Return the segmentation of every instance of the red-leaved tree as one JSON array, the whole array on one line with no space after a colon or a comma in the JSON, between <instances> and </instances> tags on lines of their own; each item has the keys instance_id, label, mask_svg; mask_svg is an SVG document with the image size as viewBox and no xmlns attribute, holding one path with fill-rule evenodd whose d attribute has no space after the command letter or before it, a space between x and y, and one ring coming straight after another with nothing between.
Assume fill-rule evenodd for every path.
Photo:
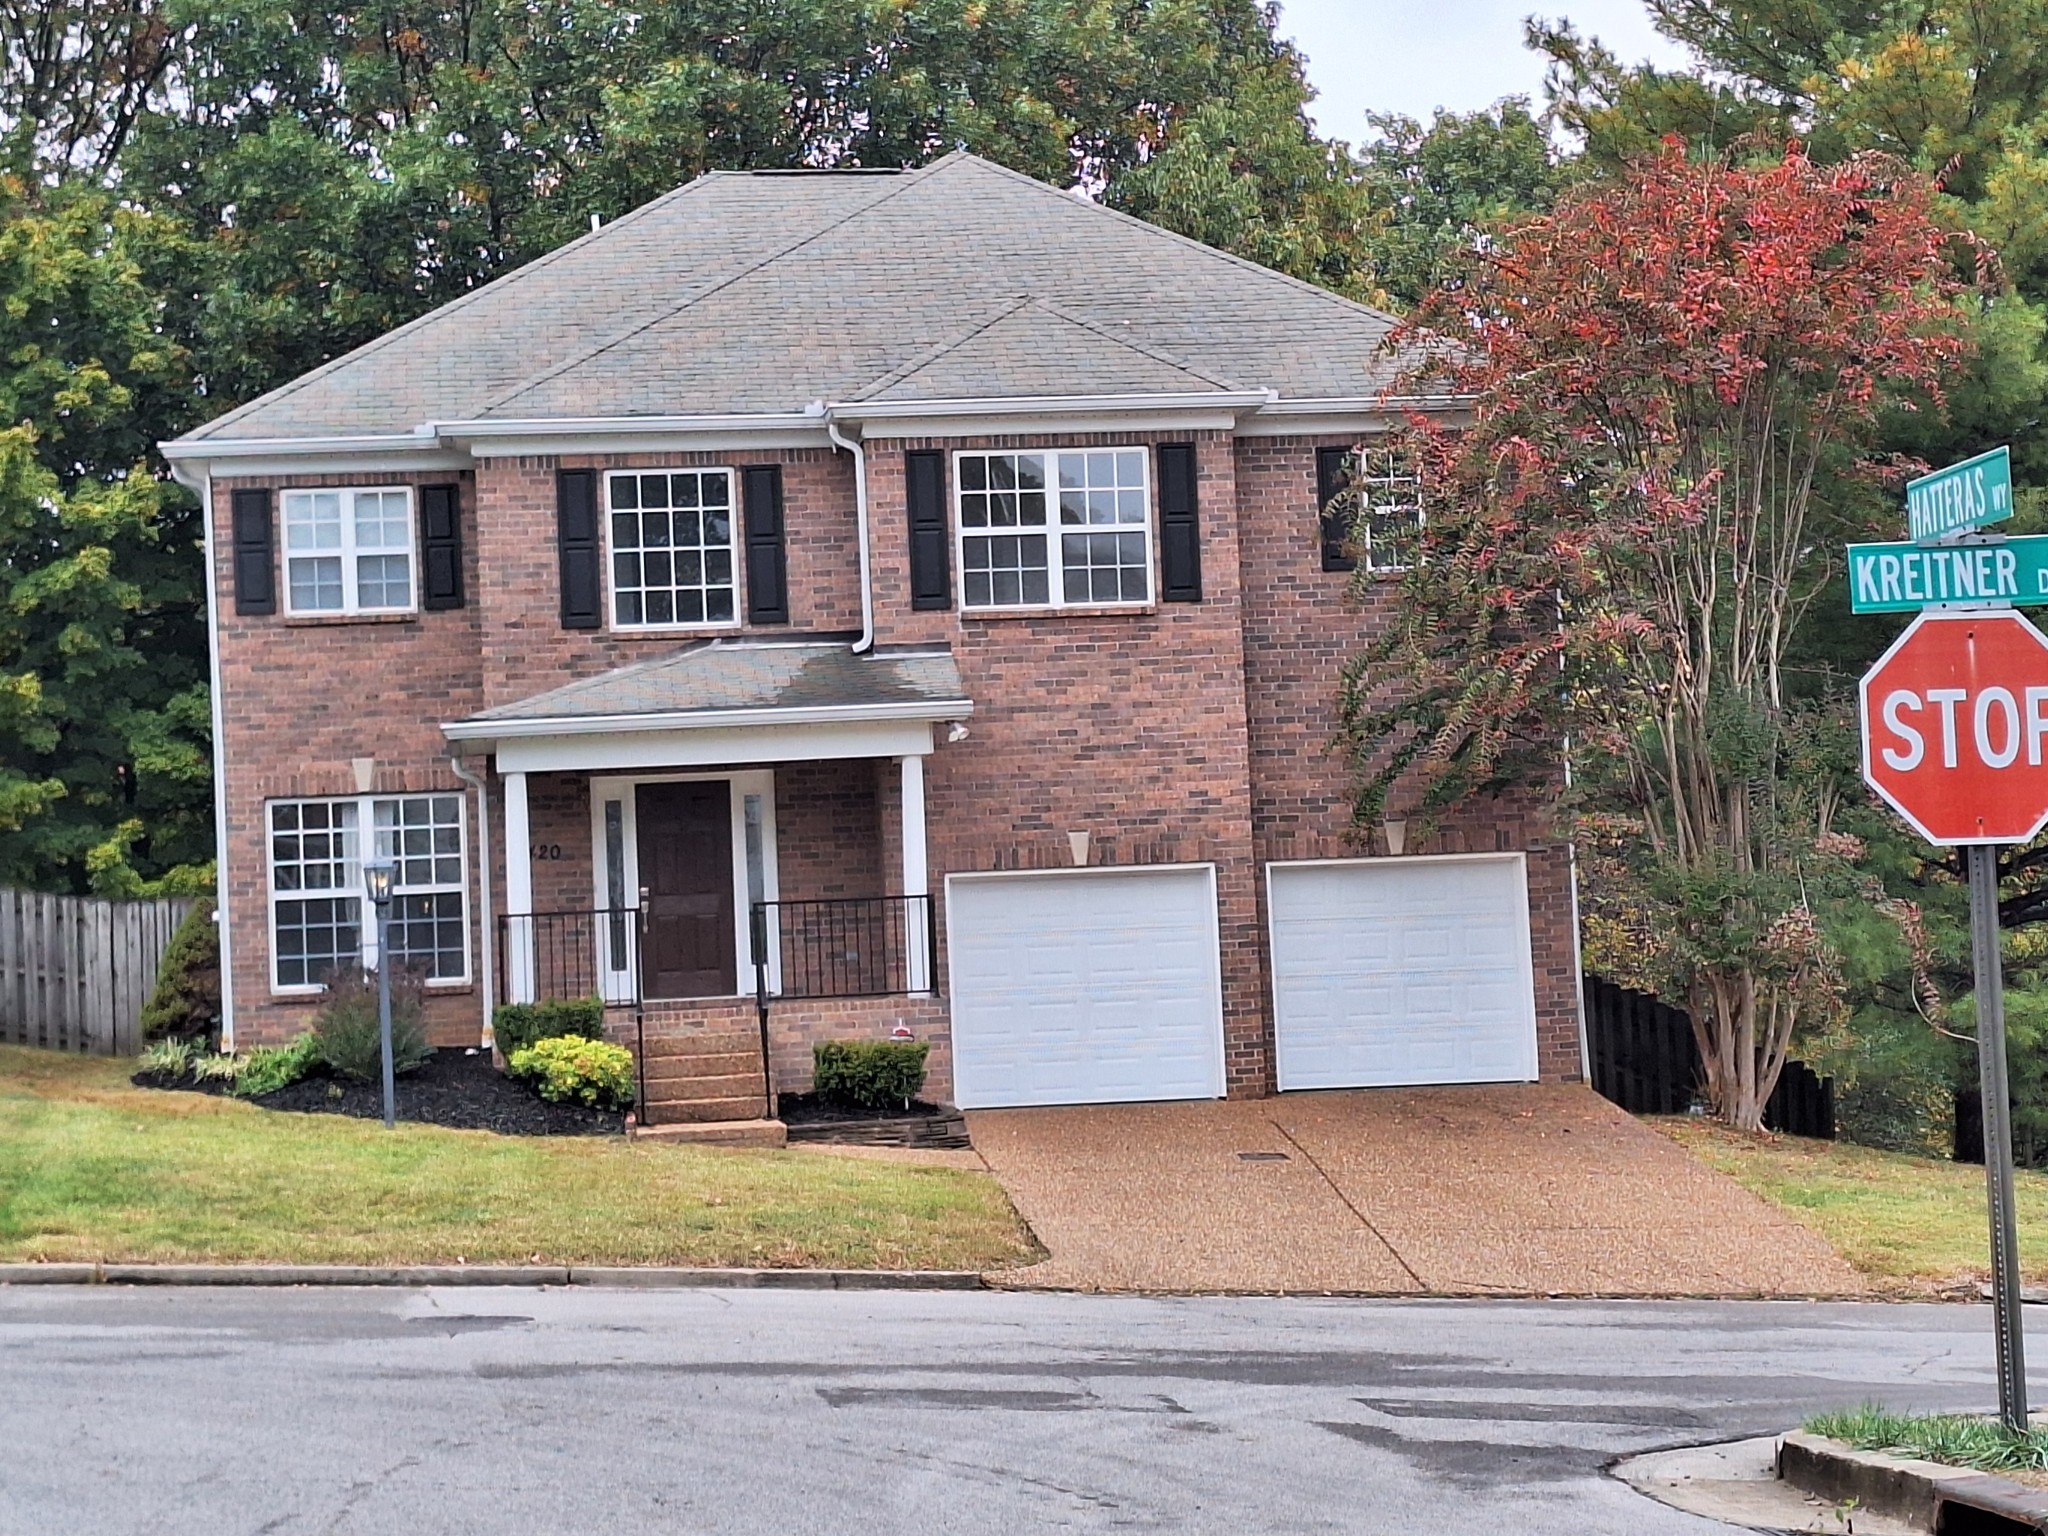
<instances>
[{"instance_id":1,"label":"red-leaved tree","mask_svg":"<svg viewBox=\"0 0 2048 1536\"><path fill-rule=\"evenodd\" d=\"M1358 775L1358 818L1373 825L1392 796L1425 818L1475 794L1521 786L1557 791L1569 760L1582 850L1618 885L1647 973L1691 1007L1714 1109L1735 1127L1756 1128L1795 1032L1839 1008L1840 984L1823 908L1828 894L1858 891L1854 842L1833 828L1842 766L1818 751L1814 708L1788 695L1783 666L1796 625L1847 536L1866 533L1881 506L1874 432L1884 411L1941 402L1940 382L1965 354L1952 252L1933 212L1934 184L1902 163L1870 155L1823 167L1794 147L1766 161L1692 158L1674 141L1618 179L1569 194L1552 215L1502 237L1461 280L1436 292L1403 328L1430 358L1403 383L1470 397L1470 418L1453 430L1416 422L1403 437L1423 482L1426 525L1391 626L1350 667L1344 699L1344 742Z\"/></svg>"}]
</instances>

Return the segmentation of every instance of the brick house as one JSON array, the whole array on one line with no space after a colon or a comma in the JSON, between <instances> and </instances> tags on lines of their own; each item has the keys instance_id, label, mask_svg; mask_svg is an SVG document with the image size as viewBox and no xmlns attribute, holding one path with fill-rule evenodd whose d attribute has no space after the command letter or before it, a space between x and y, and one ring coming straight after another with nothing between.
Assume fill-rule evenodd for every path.
<instances>
[{"instance_id":1,"label":"brick house","mask_svg":"<svg viewBox=\"0 0 2048 1536\"><path fill-rule=\"evenodd\" d=\"M1388 317L959 153L914 172L713 173L166 446L178 476L207 499L227 1029L239 1046L288 1038L307 1024L325 969L370 947L360 865L367 854L397 858L391 948L425 976L439 1043L487 1041L492 1002L602 993L618 1037L699 1064L650 1087L653 1119L758 1115L762 1055L779 1090L807 1087L812 1042L904 1030L933 1044L930 1094L971 1106L1259 1095L1284 1088L1574 1078L1582 1066L1571 861L1535 806L1483 805L1417 847L1393 824L1350 836L1346 768L1327 752L1339 671L1394 589L1354 596L1354 568L1396 570L1416 499L1373 442L1389 423ZM1327 504L1348 483L1370 511L1346 536Z\"/></svg>"}]
</instances>

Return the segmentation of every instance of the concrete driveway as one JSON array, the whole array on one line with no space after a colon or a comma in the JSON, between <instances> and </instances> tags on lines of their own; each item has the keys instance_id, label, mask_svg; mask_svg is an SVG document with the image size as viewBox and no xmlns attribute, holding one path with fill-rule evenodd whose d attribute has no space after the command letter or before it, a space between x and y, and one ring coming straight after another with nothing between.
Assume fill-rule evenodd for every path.
<instances>
[{"instance_id":1,"label":"concrete driveway","mask_svg":"<svg viewBox=\"0 0 2048 1536\"><path fill-rule=\"evenodd\" d=\"M1288 1094L1275 1099L971 1112L972 1141L1050 1252L1048 1261L1001 1277L1004 1284L1114 1291L1324 1291L1381 1294L1696 1296L1858 1295L1867 1287L1823 1240L1580 1085L1513 1086Z\"/></svg>"}]
</instances>

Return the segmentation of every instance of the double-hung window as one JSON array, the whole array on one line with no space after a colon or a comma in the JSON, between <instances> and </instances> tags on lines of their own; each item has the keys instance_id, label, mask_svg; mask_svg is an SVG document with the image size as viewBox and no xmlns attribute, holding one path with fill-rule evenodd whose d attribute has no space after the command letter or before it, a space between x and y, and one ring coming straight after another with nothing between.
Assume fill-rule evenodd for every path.
<instances>
[{"instance_id":1,"label":"double-hung window","mask_svg":"<svg viewBox=\"0 0 2048 1536\"><path fill-rule=\"evenodd\" d=\"M388 931L393 962L431 981L455 983L469 979L463 797L452 793L271 802L268 808L273 987L281 991L319 988L331 971L361 962L376 919L364 888L361 834L369 827L376 855L396 863Z\"/></svg>"},{"instance_id":2,"label":"double-hung window","mask_svg":"<svg viewBox=\"0 0 2048 1536\"><path fill-rule=\"evenodd\" d=\"M1322 525L1323 569L1327 570L1363 569L1376 575L1406 571L1415 561L1424 519L1418 479L1409 461L1388 449L1345 450L1324 449L1317 456Z\"/></svg>"},{"instance_id":3,"label":"double-hung window","mask_svg":"<svg viewBox=\"0 0 2048 1536\"><path fill-rule=\"evenodd\" d=\"M288 612L294 614L349 614L411 611L414 607L412 494L408 488L286 490L282 496Z\"/></svg>"},{"instance_id":4,"label":"double-hung window","mask_svg":"<svg viewBox=\"0 0 2048 1536\"><path fill-rule=\"evenodd\" d=\"M1151 522L1146 450L1135 447L1076 451L958 453L956 458L957 516L965 608L1058 607L1144 604L1151 600Z\"/></svg>"},{"instance_id":5,"label":"double-hung window","mask_svg":"<svg viewBox=\"0 0 2048 1536\"><path fill-rule=\"evenodd\" d=\"M734 546L733 477L729 470L611 472L606 478L610 548L612 619L614 628L649 628L731 624L736 618L736 558Z\"/></svg>"}]
</instances>

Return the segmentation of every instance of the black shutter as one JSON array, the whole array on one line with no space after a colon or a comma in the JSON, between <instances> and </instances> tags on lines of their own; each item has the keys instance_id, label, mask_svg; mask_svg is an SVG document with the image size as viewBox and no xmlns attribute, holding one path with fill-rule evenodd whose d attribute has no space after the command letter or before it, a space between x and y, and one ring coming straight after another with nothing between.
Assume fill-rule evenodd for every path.
<instances>
[{"instance_id":1,"label":"black shutter","mask_svg":"<svg viewBox=\"0 0 2048 1536\"><path fill-rule=\"evenodd\" d=\"M906 453L911 601L912 610L938 610L952 607L944 457L941 451L921 450Z\"/></svg>"},{"instance_id":2,"label":"black shutter","mask_svg":"<svg viewBox=\"0 0 2048 1536\"><path fill-rule=\"evenodd\" d=\"M423 571L421 583L422 607L428 611L460 609L464 604L461 544L459 489L454 485L429 485L419 488L419 527Z\"/></svg>"},{"instance_id":3,"label":"black shutter","mask_svg":"<svg viewBox=\"0 0 2048 1536\"><path fill-rule=\"evenodd\" d=\"M1350 548L1354 535L1354 518L1341 509L1333 510L1330 504L1349 486L1356 461L1353 450L1345 448L1319 448L1316 457L1317 499L1320 520L1322 565L1324 571L1353 571L1356 567L1356 559Z\"/></svg>"},{"instance_id":4,"label":"black shutter","mask_svg":"<svg viewBox=\"0 0 2048 1536\"><path fill-rule=\"evenodd\" d=\"M1197 509L1196 449L1192 444L1159 444L1156 449L1160 519L1162 599L1168 602L1198 602L1202 600L1200 542Z\"/></svg>"},{"instance_id":5,"label":"black shutter","mask_svg":"<svg viewBox=\"0 0 2048 1536\"><path fill-rule=\"evenodd\" d=\"M597 472L587 469L557 471L558 548L560 572L560 610L562 626L567 629L598 629L602 623L597 497Z\"/></svg>"},{"instance_id":6,"label":"black shutter","mask_svg":"<svg viewBox=\"0 0 2048 1536\"><path fill-rule=\"evenodd\" d=\"M233 560L236 613L247 615L272 615L277 611L272 496L270 489L237 489L231 495Z\"/></svg>"},{"instance_id":7,"label":"black shutter","mask_svg":"<svg viewBox=\"0 0 2048 1536\"><path fill-rule=\"evenodd\" d=\"M742 471L743 481L747 601L747 622L755 624L785 624L789 622L787 591L783 493L781 466L772 464L745 467Z\"/></svg>"}]
</instances>

